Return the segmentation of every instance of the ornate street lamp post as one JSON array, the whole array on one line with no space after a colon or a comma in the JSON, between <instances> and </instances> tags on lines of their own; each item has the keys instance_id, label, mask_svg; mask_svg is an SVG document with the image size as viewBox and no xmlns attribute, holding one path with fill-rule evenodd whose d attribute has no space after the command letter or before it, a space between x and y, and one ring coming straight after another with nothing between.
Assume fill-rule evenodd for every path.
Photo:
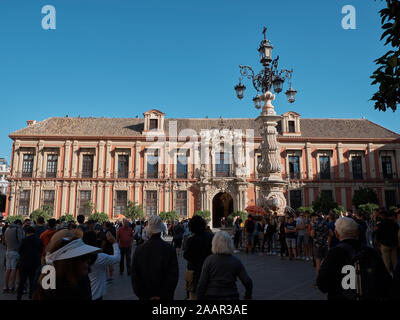
<instances>
[{"instance_id":1,"label":"ornate street lamp post","mask_svg":"<svg viewBox=\"0 0 400 320\"><path fill-rule=\"evenodd\" d=\"M258 50L260 54L260 62L264 67L257 75L250 66L239 66L241 76L239 79L239 84L234 87L238 98L242 100L246 87L241 83L244 78L250 79L258 94L253 98L254 106L258 109L262 109L260 115L255 119L259 126L262 139L260 147L262 155L262 159L258 166L259 180L256 184L260 187L260 195L257 205L277 211L279 215L283 215L286 205L286 200L283 193L288 183L282 177L282 170L280 162L280 145L277 140L278 133L276 129L277 121L282 120L281 116L277 115L271 102L275 99L275 95L271 91L271 87L278 95L283 89L283 84L287 79L289 82L289 88L285 93L290 104L295 101L297 91L292 88L291 82L293 70L282 69L278 70L279 55L274 61L272 58L272 51L273 47L266 37L267 28L265 26L263 32L264 38L261 42Z\"/></svg>"}]
</instances>

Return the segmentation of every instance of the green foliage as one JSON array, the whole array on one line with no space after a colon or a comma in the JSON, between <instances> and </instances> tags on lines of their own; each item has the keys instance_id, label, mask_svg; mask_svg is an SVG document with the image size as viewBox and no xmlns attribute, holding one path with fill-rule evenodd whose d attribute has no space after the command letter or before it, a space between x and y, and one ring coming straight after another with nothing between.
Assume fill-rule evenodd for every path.
<instances>
[{"instance_id":1,"label":"green foliage","mask_svg":"<svg viewBox=\"0 0 400 320\"><path fill-rule=\"evenodd\" d=\"M379 84L379 89L373 96L371 100L375 102L375 108L381 111L385 111L390 108L394 112L400 102L400 18L400 1L396 0L386 0L387 7L386 7L380 11L382 29L384 30L380 40L386 39L385 44L390 46L392 50L390 50L381 57L375 60L375 62L378 66L378 68L371 77L373 80L372 85Z\"/></svg>"},{"instance_id":2,"label":"green foliage","mask_svg":"<svg viewBox=\"0 0 400 320\"><path fill-rule=\"evenodd\" d=\"M26 217L21 215L16 215L12 216L8 216L5 221L11 223L15 222L14 221L19 219L20 220L23 222L24 221Z\"/></svg>"},{"instance_id":3,"label":"green foliage","mask_svg":"<svg viewBox=\"0 0 400 320\"><path fill-rule=\"evenodd\" d=\"M326 214L331 210L332 210L338 207L338 206L336 202L334 202L333 198L327 193L321 193L319 197L313 201L313 204L312 204L314 212L320 212Z\"/></svg>"},{"instance_id":4,"label":"green foliage","mask_svg":"<svg viewBox=\"0 0 400 320\"><path fill-rule=\"evenodd\" d=\"M33 211L30 215L30 219L35 222L36 222L39 217L43 217L46 222L51 218L52 218L52 214L50 214L48 208L46 208L39 210L40 209Z\"/></svg>"},{"instance_id":5,"label":"green foliage","mask_svg":"<svg viewBox=\"0 0 400 320\"><path fill-rule=\"evenodd\" d=\"M338 215L342 214L340 213L345 213L346 211L346 210L343 206L339 205L338 207L333 209L334 213Z\"/></svg>"},{"instance_id":6,"label":"green foliage","mask_svg":"<svg viewBox=\"0 0 400 320\"><path fill-rule=\"evenodd\" d=\"M143 220L145 217L142 204L141 206L136 203L131 202L133 201L128 201L127 209L123 215L128 219L132 221L139 220Z\"/></svg>"},{"instance_id":7,"label":"green foliage","mask_svg":"<svg viewBox=\"0 0 400 320\"><path fill-rule=\"evenodd\" d=\"M198 210L200 211L196 211L194 215L196 215L201 216L208 224L211 220L211 215L210 211L206 210L202 211Z\"/></svg>"},{"instance_id":8,"label":"green foliage","mask_svg":"<svg viewBox=\"0 0 400 320\"><path fill-rule=\"evenodd\" d=\"M248 213L246 212L241 211L237 211L232 213L228 216L228 218L231 217L232 221L232 223L235 218L236 217L240 217L241 220L244 221L247 219Z\"/></svg>"},{"instance_id":9,"label":"green foliage","mask_svg":"<svg viewBox=\"0 0 400 320\"><path fill-rule=\"evenodd\" d=\"M90 212L90 214L93 214L96 210L96 205L91 201L89 201L83 205L84 208Z\"/></svg>"},{"instance_id":10,"label":"green foliage","mask_svg":"<svg viewBox=\"0 0 400 320\"><path fill-rule=\"evenodd\" d=\"M179 219L179 216L176 211L169 211L167 212L160 212L160 216L163 221L166 221L170 223L174 222L174 221Z\"/></svg>"},{"instance_id":11,"label":"green foliage","mask_svg":"<svg viewBox=\"0 0 400 320\"><path fill-rule=\"evenodd\" d=\"M67 213L66 214L60 217L59 220L62 222L76 222L76 221L73 215L71 215Z\"/></svg>"},{"instance_id":12,"label":"green foliage","mask_svg":"<svg viewBox=\"0 0 400 320\"><path fill-rule=\"evenodd\" d=\"M373 203L365 203L367 204L362 204L358 206L358 210L360 210L362 214L367 215L365 216L370 216L375 209L379 209L379 206Z\"/></svg>"},{"instance_id":13,"label":"green foliage","mask_svg":"<svg viewBox=\"0 0 400 320\"><path fill-rule=\"evenodd\" d=\"M311 207L302 206L298 208L297 211L297 212L301 213L305 213L307 210L309 213L313 213L314 211L313 207L309 206Z\"/></svg>"},{"instance_id":14,"label":"green foliage","mask_svg":"<svg viewBox=\"0 0 400 320\"><path fill-rule=\"evenodd\" d=\"M369 203L378 204L378 196L375 190L367 188L360 188L357 190L355 190L352 200L353 205L358 209L360 205Z\"/></svg>"},{"instance_id":15,"label":"green foliage","mask_svg":"<svg viewBox=\"0 0 400 320\"><path fill-rule=\"evenodd\" d=\"M88 220L92 220L96 221L101 224L105 222L109 221L109 217L108 214L104 213L96 213L98 212L91 214L88 216Z\"/></svg>"}]
</instances>

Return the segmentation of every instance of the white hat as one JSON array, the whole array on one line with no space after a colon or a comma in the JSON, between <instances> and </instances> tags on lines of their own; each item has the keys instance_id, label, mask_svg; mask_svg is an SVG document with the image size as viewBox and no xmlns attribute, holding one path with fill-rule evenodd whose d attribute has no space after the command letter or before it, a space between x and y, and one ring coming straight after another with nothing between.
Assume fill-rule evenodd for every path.
<instances>
[{"instance_id":1,"label":"white hat","mask_svg":"<svg viewBox=\"0 0 400 320\"><path fill-rule=\"evenodd\" d=\"M161 233L163 232L164 228L164 226L161 218L159 217L161 216L154 215L150 217L150 218L148 221L148 226L147 224L146 230L147 234L151 236L152 234Z\"/></svg>"},{"instance_id":2,"label":"white hat","mask_svg":"<svg viewBox=\"0 0 400 320\"><path fill-rule=\"evenodd\" d=\"M358 239L359 235L359 226L357 222L353 219L348 217L340 217L335 223L335 229L339 235L340 236L340 240L351 239Z\"/></svg>"},{"instance_id":3,"label":"white hat","mask_svg":"<svg viewBox=\"0 0 400 320\"><path fill-rule=\"evenodd\" d=\"M75 240L74 240L57 250L52 253L47 252L46 257L46 263L51 264L55 261L69 259L81 256L92 253L99 252L102 250L99 248L87 245L80 238ZM71 239L66 239L67 241Z\"/></svg>"}]
</instances>

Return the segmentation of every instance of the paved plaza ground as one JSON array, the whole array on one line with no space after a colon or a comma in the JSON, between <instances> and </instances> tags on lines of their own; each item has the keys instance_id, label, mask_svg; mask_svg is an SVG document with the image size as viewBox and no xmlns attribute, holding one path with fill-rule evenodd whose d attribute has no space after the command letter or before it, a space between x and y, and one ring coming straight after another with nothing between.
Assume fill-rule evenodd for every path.
<instances>
[{"instance_id":1,"label":"paved plaza ground","mask_svg":"<svg viewBox=\"0 0 400 320\"><path fill-rule=\"evenodd\" d=\"M253 281L253 299L260 300L322 300L327 298L319 290L312 287L315 277L315 271L310 261L296 260L291 261L285 260L280 260L279 256L273 256L254 254L248 254L241 252L235 255L243 262L249 275ZM133 292L130 279L126 274L119 276L119 266L115 264L114 271L115 271L114 280L108 284L108 291L104 298L107 300L137 300L136 296ZM177 288L175 292L175 299L182 300L186 297L184 282L184 274L187 264L181 253L178 258L179 264L179 272L180 276ZM0 295L0 300L16 300L16 295L8 294L3 294L1 290ZM244 296L244 288L238 280L238 286L241 298ZM1 268L1 285L3 288L4 276L4 269ZM0 258L3 262L4 250L3 246L1 246L0 253ZM23 299L27 299L27 295L24 295Z\"/></svg>"}]
</instances>

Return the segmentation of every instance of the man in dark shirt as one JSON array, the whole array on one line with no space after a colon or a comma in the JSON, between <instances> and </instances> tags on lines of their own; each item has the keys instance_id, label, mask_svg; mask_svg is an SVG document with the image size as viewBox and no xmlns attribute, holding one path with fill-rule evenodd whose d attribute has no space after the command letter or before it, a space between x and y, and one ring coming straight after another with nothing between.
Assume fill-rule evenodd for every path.
<instances>
[{"instance_id":1,"label":"man in dark shirt","mask_svg":"<svg viewBox=\"0 0 400 320\"><path fill-rule=\"evenodd\" d=\"M390 213L386 211L382 211L381 214L383 218L382 222L378 224L376 235L376 239L380 248L383 260L387 269L389 273L393 273L397 263L397 251L398 245L399 227L396 221L395 216Z\"/></svg>"},{"instance_id":2,"label":"man in dark shirt","mask_svg":"<svg viewBox=\"0 0 400 320\"><path fill-rule=\"evenodd\" d=\"M384 265L384 264L378 253L375 249L362 245L358 239L359 235L359 226L353 219L346 217L342 217L337 220L335 224L335 233L340 242L336 247L329 250L326 259L322 262L317 279L317 287L324 293L328 293L328 300L344 300L356 297L351 292L355 290L343 288L342 282L347 273L342 273L343 266L352 264L352 258L351 253L354 254L363 250L371 263L375 268L373 276L375 281L373 281L375 285L373 292L368 292L375 299L391 298L392 293L392 280ZM365 281L371 279L361 279L361 282ZM364 285L371 285L371 283L364 283Z\"/></svg>"},{"instance_id":3,"label":"man in dark shirt","mask_svg":"<svg viewBox=\"0 0 400 320\"><path fill-rule=\"evenodd\" d=\"M178 282L179 274L179 270L176 252L174 248L168 243L161 239L161 234L164 228L160 216L152 216L149 220L146 230L150 239L136 248L133 258L132 271L132 289L140 300L173 300L176 287Z\"/></svg>"},{"instance_id":4,"label":"man in dark shirt","mask_svg":"<svg viewBox=\"0 0 400 320\"><path fill-rule=\"evenodd\" d=\"M354 220L358 223L360 232L359 235L359 240L363 245L367 245L367 241L366 234L368 226L364 220L362 215L361 212L357 211L354 216Z\"/></svg>"},{"instance_id":5,"label":"man in dark shirt","mask_svg":"<svg viewBox=\"0 0 400 320\"><path fill-rule=\"evenodd\" d=\"M21 300L24 288L25 283L29 278L29 297L31 300L34 289L34 282L35 274L37 270L41 264L41 256L43 245L41 240L35 236L35 229L30 226L26 228L26 237L22 241L19 250L20 257L19 264L20 280L18 289L17 294L17 300Z\"/></svg>"}]
</instances>

